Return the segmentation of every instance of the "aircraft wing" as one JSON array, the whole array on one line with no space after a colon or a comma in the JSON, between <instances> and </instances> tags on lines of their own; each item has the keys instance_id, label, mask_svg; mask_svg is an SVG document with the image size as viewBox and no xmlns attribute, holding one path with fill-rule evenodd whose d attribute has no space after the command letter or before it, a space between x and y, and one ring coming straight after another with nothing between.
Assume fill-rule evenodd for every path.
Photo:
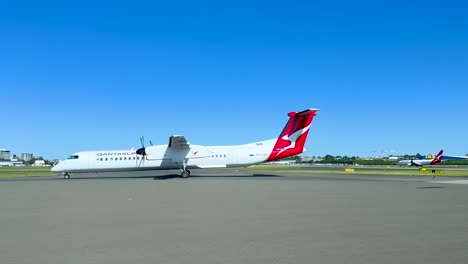
<instances>
[{"instance_id":1,"label":"aircraft wing","mask_svg":"<svg viewBox=\"0 0 468 264\"><path fill-rule=\"evenodd\" d=\"M171 148L188 148L190 147L190 143L186 140L184 136L178 135L172 135L174 136L170 136L169 141L168 147Z\"/></svg>"}]
</instances>

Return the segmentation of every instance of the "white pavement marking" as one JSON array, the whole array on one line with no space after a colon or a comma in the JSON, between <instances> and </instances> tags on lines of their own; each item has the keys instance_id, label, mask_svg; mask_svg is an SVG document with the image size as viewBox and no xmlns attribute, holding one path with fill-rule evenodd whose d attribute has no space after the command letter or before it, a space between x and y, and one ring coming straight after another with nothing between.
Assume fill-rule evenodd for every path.
<instances>
[{"instance_id":1,"label":"white pavement marking","mask_svg":"<svg viewBox=\"0 0 468 264\"><path fill-rule=\"evenodd\" d=\"M449 180L445 181L430 181L428 182L435 183L441 183L456 184L468 184L468 180Z\"/></svg>"}]
</instances>

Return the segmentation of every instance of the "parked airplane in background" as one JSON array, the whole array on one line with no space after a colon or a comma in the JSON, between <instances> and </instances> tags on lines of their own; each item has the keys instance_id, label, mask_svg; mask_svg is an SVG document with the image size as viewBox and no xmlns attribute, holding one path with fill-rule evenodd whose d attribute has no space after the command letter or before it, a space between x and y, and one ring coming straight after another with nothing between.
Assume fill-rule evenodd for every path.
<instances>
[{"instance_id":1,"label":"parked airplane in background","mask_svg":"<svg viewBox=\"0 0 468 264\"><path fill-rule=\"evenodd\" d=\"M278 138L241 145L229 146L210 146L192 145L182 136L170 136L168 145L161 145L145 147L142 139L143 148L136 150L86 151L78 152L54 166L51 171L62 173L65 179L70 178L70 173L91 172L131 171L152 170L170 170L179 169L183 178L190 176L190 169L201 168L218 168L246 166L280 159L305 152L304 146L313 119L319 109L308 109L301 112L288 112L289 120Z\"/></svg>"},{"instance_id":2,"label":"parked airplane in background","mask_svg":"<svg viewBox=\"0 0 468 264\"><path fill-rule=\"evenodd\" d=\"M440 150L438 154L432 159L418 159L406 160L402 160L398 162L398 165L403 166L416 166L421 167L425 165L432 165L439 164L443 159L443 155L442 157L443 151L444 150Z\"/></svg>"}]
</instances>

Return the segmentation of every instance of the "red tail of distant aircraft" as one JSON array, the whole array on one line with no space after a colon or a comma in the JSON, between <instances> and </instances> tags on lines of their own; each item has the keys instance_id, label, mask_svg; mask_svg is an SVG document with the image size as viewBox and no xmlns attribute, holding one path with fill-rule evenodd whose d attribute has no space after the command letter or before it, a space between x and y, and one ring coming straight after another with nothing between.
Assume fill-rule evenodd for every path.
<instances>
[{"instance_id":1,"label":"red tail of distant aircraft","mask_svg":"<svg viewBox=\"0 0 468 264\"><path fill-rule=\"evenodd\" d=\"M436 157L430 162L430 166L431 165L439 164L442 161L443 157L442 155L444 151L442 150L440 150Z\"/></svg>"}]
</instances>

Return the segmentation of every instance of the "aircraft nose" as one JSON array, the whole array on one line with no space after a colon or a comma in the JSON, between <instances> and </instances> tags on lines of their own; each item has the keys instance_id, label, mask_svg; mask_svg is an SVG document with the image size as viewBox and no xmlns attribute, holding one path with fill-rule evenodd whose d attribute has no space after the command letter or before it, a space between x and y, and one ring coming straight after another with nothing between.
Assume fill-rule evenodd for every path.
<instances>
[{"instance_id":1,"label":"aircraft nose","mask_svg":"<svg viewBox=\"0 0 468 264\"><path fill-rule=\"evenodd\" d=\"M51 168L51 172L59 172L60 170L61 164L59 164L55 165L55 166Z\"/></svg>"}]
</instances>

